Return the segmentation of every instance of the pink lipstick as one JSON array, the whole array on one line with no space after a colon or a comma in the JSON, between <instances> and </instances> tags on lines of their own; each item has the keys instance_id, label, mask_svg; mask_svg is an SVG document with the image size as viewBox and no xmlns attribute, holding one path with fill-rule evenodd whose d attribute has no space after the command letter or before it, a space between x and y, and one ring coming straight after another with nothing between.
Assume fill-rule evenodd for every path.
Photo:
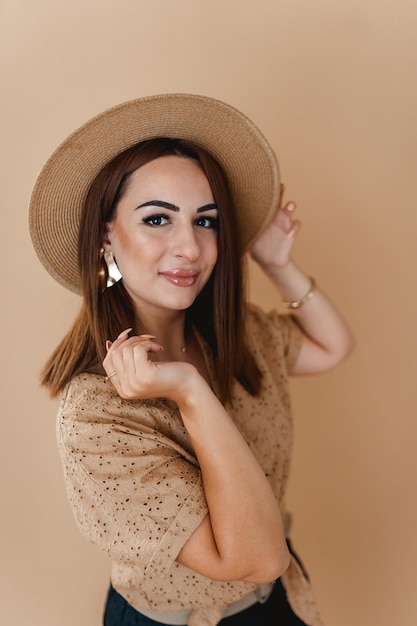
<instances>
[{"instance_id":1,"label":"pink lipstick","mask_svg":"<svg viewBox=\"0 0 417 626\"><path fill-rule=\"evenodd\" d=\"M183 287L189 287L195 284L198 276L198 272L194 270L177 269L179 270L170 270L159 272L167 281L176 286Z\"/></svg>"}]
</instances>

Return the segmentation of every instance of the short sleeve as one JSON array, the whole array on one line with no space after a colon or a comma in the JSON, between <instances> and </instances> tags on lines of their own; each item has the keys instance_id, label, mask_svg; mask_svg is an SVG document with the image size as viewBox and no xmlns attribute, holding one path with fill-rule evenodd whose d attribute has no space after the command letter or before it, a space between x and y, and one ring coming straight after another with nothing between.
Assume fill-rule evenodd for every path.
<instances>
[{"instance_id":1,"label":"short sleeve","mask_svg":"<svg viewBox=\"0 0 417 626\"><path fill-rule=\"evenodd\" d=\"M264 355L270 354L274 359L277 355L281 355L285 362L287 373L291 372L299 354L302 338L302 332L294 317L286 313L282 313L275 309L268 312L263 311L259 306L251 304L248 313L248 330L251 342L255 349L260 349Z\"/></svg>"},{"instance_id":2,"label":"short sleeve","mask_svg":"<svg viewBox=\"0 0 417 626\"><path fill-rule=\"evenodd\" d=\"M128 402L119 397L103 377L87 374L76 377L63 396L57 418L57 436L68 494L77 523L82 533L108 553L112 560L138 567L144 572L163 550L166 567L171 566L184 544L207 514L207 506L202 485L201 474L176 407L162 400Z\"/></svg>"}]
</instances>

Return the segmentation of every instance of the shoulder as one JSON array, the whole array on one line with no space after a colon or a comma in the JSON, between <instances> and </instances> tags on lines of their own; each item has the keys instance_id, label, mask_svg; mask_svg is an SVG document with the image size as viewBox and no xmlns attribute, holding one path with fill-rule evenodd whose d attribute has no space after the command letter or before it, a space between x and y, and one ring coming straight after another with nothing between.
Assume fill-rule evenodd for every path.
<instances>
[{"instance_id":1,"label":"shoulder","mask_svg":"<svg viewBox=\"0 0 417 626\"><path fill-rule=\"evenodd\" d=\"M281 312L277 309L273 309L266 311L256 304L249 303L247 308L246 329L249 343L254 351L261 350L264 355L270 353L276 356L277 352L282 354L290 367L296 360L301 345L302 337L302 332L295 320L290 314Z\"/></svg>"},{"instance_id":2,"label":"shoulder","mask_svg":"<svg viewBox=\"0 0 417 626\"><path fill-rule=\"evenodd\" d=\"M73 441L81 436L89 436L91 430L105 429L121 412L121 400L104 376L87 373L82 373L73 377L63 391L57 413L57 427L61 437L65 440L70 437Z\"/></svg>"},{"instance_id":3,"label":"shoulder","mask_svg":"<svg viewBox=\"0 0 417 626\"><path fill-rule=\"evenodd\" d=\"M99 444L103 446L104 442L111 447L119 447L122 438L128 447L142 444L146 440L150 446L159 446L173 448L194 462L194 457L191 444L176 404L164 398L158 398L143 400L128 400L121 398L111 383L103 376L88 373L75 376L67 386L62 396L56 419L57 432L61 442L86 448Z\"/></svg>"},{"instance_id":4,"label":"shoulder","mask_svg":"<svg viewBox=\"0 0 417 626\"><path fill-rule=\"evenodd\" d=\"M249 303L247 309L247 315L246 322L247 330L251 333L256 333L262 336L270 337L272 335L279 335L283 338L287 337L293 334L296 335L301 334L298 324L290 314L280 312L276 308L266 311L256 304Z\"/></svg>"},{"instance_id":5,"label":"shoulder","mask_svg":"<svg viewBox=\"0 0 417 626\"><path fill-rule=\"evenodd\" d=\"M93 408L94 406L98 407L109 400L113 396L117 395L111 384L104 376L88 373L82 373L74 376L64 389L61 396L60 407L61 412L64 407L67 411L80 406Z\"/></svg>"},{"instance_id":6,"label":"shoulder","mask_svg":"<svg viewBox=\"0 0 417 626\"><path fill-rule=\"evenodd\" d=\"M89 373L83 373L75 376L69 383L62 394L58 415L68 421L106 423L110 420L120 422L140 419L147 423L152 424L156 427L159 422L167 419L167 415L176 414L177 406L163 398L159 398L144 400L128 400L121 397L111 383L105 376Z\"/></svg>"}]
</instances>

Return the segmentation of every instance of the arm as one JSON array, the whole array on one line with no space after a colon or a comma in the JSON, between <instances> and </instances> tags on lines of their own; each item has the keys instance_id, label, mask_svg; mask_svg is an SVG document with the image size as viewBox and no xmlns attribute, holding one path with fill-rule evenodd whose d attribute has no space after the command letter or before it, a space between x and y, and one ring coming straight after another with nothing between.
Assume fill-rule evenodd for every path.
<instances>
[{"instance_id":1,"label":"arm","mask_svg":"<svg viewBox=\"0 0 417 626\"><path fill-rule=\"evenodd\" d=\"M303 333L303 339L299 355L290 374L295 375L319 373L333 367L349 354L353 346L353 338L347 325L331 300L316 285L311 298L305 300L299 308L291 309ZM301 301L311 288L311 279L292 261L291 254L295 239L301 223L293 218L295 203L289 202L283 207L279 207L273 221L252 248L251 255L276 286L285 302Z\"/></svg>"},{"instance_id":2,"label":"arm","mask_svg":"<svg viewBox=\"0 0 417 626\"><path fill-rule=\"evenodd\" d=\"M167 397L177 403L200 465L209 515L194 532L177 557L178 562L214 580L263 583L273 581L288 568L289 557L279 508L267 478L238 430L224 408L195 367L187 363L150 361L148 353L160 349L152 339L123 335L112 344L103 364L107 372L118 372L111 380L120 395L128 399Z\"/></svg>"},{"instance_id":3,"label":"arm","mask_svg":"<svg viewBox=\"0 0 417 626\"><path fill-rule=\"evenodd\" d=\"M178 561L211 577L222 580L241 580L260 583L272 581L281 575L290 563L279 509L276 499L262 470L234 424L200 376L200 380L192 383L192 393L178 404L199 461L202 472L204 487L210 515L196 531L180 553ZM202 413L200 406L209 407L209 411Z\"/></svg>"}]
</instances>

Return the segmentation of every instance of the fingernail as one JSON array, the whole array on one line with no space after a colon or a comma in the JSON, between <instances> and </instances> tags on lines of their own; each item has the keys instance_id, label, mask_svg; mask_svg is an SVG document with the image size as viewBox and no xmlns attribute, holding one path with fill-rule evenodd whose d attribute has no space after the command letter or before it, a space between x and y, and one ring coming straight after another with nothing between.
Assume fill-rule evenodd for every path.
<instances>
[{"instance_id":1,"label":"fingernail","mask_svg":"<svg viewBox=\"0 0 417 626\"><path fill-rule=\"evenodd\" d=\"M151 339L156 339L156 336L155 336L148 334L141 334L140 337Z\"/></svg>"},{"instance_id":2,"label":"fingernail","mask_svg":"<svg viewBox=\"0 0 417 626\"><path fill-rule=\"evenodd\" d=\"M129 328L121 332L117 338L118 339L122 337L130 332L131 332L132 328Z\"/></svg>"},{"instance_id":3,"label":"fingernail","mask_svg":"<svg viewBox=\"0 0 417 626\"><path fill-rule=\"evenodd\" d=\"M291 202L286 205L286 209L288 212L292 212L294 211L296 207L295 203Z\"/></svg>"},{"instance_id":4,"label":"fingernail","mask_svg":"<svg viewBox=\"0 0 417 626\"><path fill-rule=\"evenodd\" d=\"M109 340L106 340L105 346L107 351L109 350L112 344L113 343Z\"/></svg>"},{"instance_id":5,"label":"fingernail","mask_svg":"<svg viewBox=\"0 0 417 626\"><path fill-rule=\"evenodd\" d=\"M293 238L296 234L298 231L300 227L300 222L294 222L294 223L291 228L286 235L286 238L289 239Z\"/></svg>"}]
</instances>

